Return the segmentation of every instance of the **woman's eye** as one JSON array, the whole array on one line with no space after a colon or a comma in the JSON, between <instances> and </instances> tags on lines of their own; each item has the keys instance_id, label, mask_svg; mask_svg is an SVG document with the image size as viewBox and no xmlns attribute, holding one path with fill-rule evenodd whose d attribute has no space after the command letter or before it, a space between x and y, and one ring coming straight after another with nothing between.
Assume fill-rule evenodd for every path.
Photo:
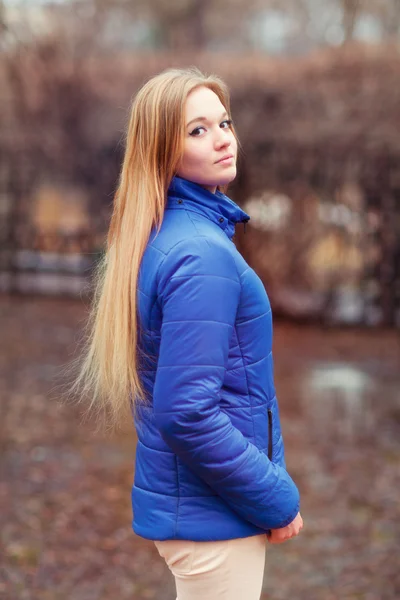
<instances>
[{"instance_id":1,"label":"woman's eye","mask_svg":"<svg viewBox=\"0 0 400 600\"><path fill-rule=\"evenodd\" d=\"M225 124L226 126L223 128L229 128L232 124L232 120L230 119L226 119L228 120L224 120L221 124L221 126Z\"/></svg>"},{"instance_id":2,"label":"woman's eye","mask_svg":"<svg viewBox=\"0 0 400 600\"><path fill-rule=\"evenodd\" d=\"M205 127L201 126L197 127L188 135L195 137L197 136L201 133L201 129L205 131ZM230 119L228 119L221 122L220 127L226 129L226 128L230 128L232 124L232 120Z\"/></svg>"},{"instance_id":3,"label":"woman's eye","mask_svg":"<svg viewBox=\"0 0 400 600\"><path fill-rule=\"evenodd\" d=\"M196 127L189 135L193 136L197 136L200 132L200 130L205 129L204 127Z\"/></svg>"}]
</instances>

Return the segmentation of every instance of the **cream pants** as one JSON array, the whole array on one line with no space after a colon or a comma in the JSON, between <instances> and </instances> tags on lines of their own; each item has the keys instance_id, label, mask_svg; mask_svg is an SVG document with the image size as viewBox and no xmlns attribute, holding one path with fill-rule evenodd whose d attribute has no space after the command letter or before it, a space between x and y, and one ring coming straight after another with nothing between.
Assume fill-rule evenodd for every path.
<instances>
[{"instance_id":1,"label":"cream pants","mask_svg":"<svg viewBox=\"0 0 400 600\"><path fill-rule=\"evenodd\" d=\"M177 600L260 600L265 562L265 555L267 540L266 533L250 537L219 541L209 541L201 542L182 540L170 540L154 542L161 557L163 557L175 578Z\"/></svg>"}]
</instances>

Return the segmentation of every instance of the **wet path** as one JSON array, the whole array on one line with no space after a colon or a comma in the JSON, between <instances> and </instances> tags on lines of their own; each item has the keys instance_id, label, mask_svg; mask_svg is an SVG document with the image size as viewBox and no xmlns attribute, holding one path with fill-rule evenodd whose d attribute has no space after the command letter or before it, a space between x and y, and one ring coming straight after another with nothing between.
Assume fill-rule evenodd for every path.
<instances>
[{"instance_id":1,"label":"wet path","mask_svg":"<svg viewBox=\"0 0 400 600\"><path fill-rule=\"evenodd\" d=\"M75 409L58 404L55 383L61 365L69 359L86 314L82 303L25 298L9 300L0 297L2 343L0 353L1 420L0 425L0 533L0 598L8 600L78 600L141 599L175 600L170 574L151 544L131 532L130 489L133 477L134 435L130 427L116 439L106 440L80 423ZM323 330L275 323L275 371L289 470L300 487L305 528L300 537L280 546L267 546L264 597L273 600L331 600L352 599L383 600L400 598L400 502L400 344L396 333Z\"/></svg>"},{"instance_id":2,"label":"wet path","mask_svg":"<svg viewBox=\"0 0 400 600\"><path fill-rule=\"evenodd\" d=\"M400 397L399 346L396 336L384 336L376 332L343 332L277 328L275 360L278 390L280 395L289 468L298 482L302 493L302 512L306 525L303 536L277 553L269 552L271 571L269 597L274 599L301 598L341 599L346 598L385 599L400 598L399 548L400 539L398 491L400 487ZM288 581L287 573L293 571Z\"/></svg>"}]
</instances>

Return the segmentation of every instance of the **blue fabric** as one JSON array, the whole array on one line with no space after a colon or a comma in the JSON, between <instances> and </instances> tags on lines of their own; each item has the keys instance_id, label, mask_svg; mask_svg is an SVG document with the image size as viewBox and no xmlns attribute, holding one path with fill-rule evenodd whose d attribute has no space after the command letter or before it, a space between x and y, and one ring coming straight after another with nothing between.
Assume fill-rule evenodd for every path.
<instances>
[{"instance_id":1,"label":"blue fabric","mask_svg":"<svg viewBox=\"0 0 400 600\"><path fill-rule=\"evenodd\" d=\"M175 176L169 188L165 213L159 235L153 230L143 256L138 280L138 313L140 320L140 375L151 402L150 408L140 403L134 416L138 436L134 482L132 490L133 528L138 535L152 540L185 539L197 541L229 539L254 535L289 524L299 511L299 492L286 470L278 407L273 377L271 306L262 281L237 250L232 240L236 223L249 221L250 216L219 190L215 194L194 183Z\"/></svg>"}]
</instances>

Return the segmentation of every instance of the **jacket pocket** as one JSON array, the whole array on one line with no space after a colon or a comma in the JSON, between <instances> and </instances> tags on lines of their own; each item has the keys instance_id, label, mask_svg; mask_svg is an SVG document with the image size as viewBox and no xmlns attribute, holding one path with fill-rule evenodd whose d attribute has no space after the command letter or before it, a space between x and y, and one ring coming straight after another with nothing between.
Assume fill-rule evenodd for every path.
<instances>
[{"instance_id":1,"label":"jacket pocket","mask_svg":"<svg viewBox=\"0 0 400 600\"><path fill-rule=\"evenodd\" d=\"M272 461L273 450L272 435L273 431L273 427L272 410L268 408L268 459Z\"/></svg>"}]
</instances>

